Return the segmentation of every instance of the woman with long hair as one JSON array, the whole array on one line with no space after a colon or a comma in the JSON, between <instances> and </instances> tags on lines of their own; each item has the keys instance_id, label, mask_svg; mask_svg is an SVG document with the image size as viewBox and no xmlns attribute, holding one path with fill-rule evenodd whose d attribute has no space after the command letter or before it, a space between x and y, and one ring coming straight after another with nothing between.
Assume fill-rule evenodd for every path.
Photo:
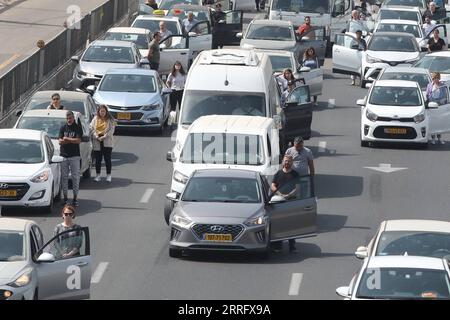
<instances>
[{"instance_id":1,"label":"woman with long hair","mask_svg":"<svg viewBox=\"0 0 450 320\"><path fill-rule=\"evenodd\" d=\"M182 100L182 98L186 81L186 73L183 68L182 64L178 61L176 61L172 68L171 72L168 77L166 83L168 87L172 89L172 93L170 94L170 98L171 110L174 111L176 110L177 102L180 108Z\"/></svg>"}]
</instances>

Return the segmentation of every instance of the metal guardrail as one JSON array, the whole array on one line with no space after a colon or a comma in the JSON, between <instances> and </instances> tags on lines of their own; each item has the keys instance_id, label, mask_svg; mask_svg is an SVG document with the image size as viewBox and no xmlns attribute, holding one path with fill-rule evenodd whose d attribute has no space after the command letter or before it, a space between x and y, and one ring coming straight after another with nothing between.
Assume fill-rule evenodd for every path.
<instances>
[{"instance_id":1,"label":"metal guardrail","mask_svg":"<svg viewBox=\"0 0 450 320\"><path fill-rule=\"evenodd\" d=\"M54 72L68 61L70 57L85 48L87 40L92 41L98 38L104 32L131 12L134 8L138 8L138 0L109 0L82 18L78 23L79 28L67 28L51 40L45 44L44 48L38 50L32 55L15 66L7 73L0 77L0 124L4 118L6 118L26 93L36 87L41 81Z\"/></svg>"}]
</instances>

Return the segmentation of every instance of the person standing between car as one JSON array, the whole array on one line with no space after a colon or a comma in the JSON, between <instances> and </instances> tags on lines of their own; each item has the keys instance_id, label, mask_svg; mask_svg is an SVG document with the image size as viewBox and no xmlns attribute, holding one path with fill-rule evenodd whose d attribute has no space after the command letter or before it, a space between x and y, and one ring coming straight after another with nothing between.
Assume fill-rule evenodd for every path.
<instances>
[{"instance_id":1,"label":"person standing between car","mask_svg":"<svg viewBox=\"0 0 450 320\"><path fill-rule=\"evenodd\" d=\"M298 35L303 36L307 34L312 28L311 24L311 20L310 16L306 16L304 20L304 24L300 25L297 30L296 32ZM315 39L314 33L310 33L312 34L309 36L310 41L312 39Z\"/></svg>"},{"instance_id":2,"label":"person standing between car","mask_svg":"<svg viewBox=\"0 0 450 320\"><path fill-rule=\"evenodd\" d=\"M160 60L160 48L159 44L161 40L161 35L159 31L157 31L153 33L153 40L149 43L149 47L148 58L150 65L150 69L158 71Z\"/></svg>"},{"instance_id":3,"label":"person standing between car","mask_svg":"<svg viewBox=\"0 0 450 320\"><path fill-rule=\"evenodd\" d=\"M309 175L313 177L315 174L315 170L312 151L308 148L304 147L304 142L302 137L296 137L294 140L294 146L286 150L285 155L291 156L293 160L293 169L301 176Z\"/></svg>"},{"instance_id":4,"label":"person standing between car","mask_svg":"<svg viewBox=\"0 0 450 320\"><path fill-rule=\"evenodd\" d=\"M215 8L215 10L212 16L213 28L213 43L212 48L214 49L223 47L222 41L220 38L223 33L222 34L220 26L221 22L221 21L225 21L226 17L226 14L222 11L222 7L221 3L216 3Z\"/></svg>"},{"instance_id":5,"label":"person standing between car","mask_svg":"<svg viewBox=\"0 0 450 320\"><path fill-rule=\"evenodd\" d=\"M76 230L82 227L74 223L76 212L74 206L65 204L61 211L61 215L64 221L56 226L53 233L54 237L62 233L70 230L74 230L74 232L68 232L63 235L59 236L57 241L54 242L56 249L62 258L66 258L78 255L81 253L79 251L82 245L81 232Z\"/></svg>"},{"instance_id":6,"label":"person standing between car","mask_svg":"<svg viewBox=\"0 0 450 320\"><path fill-rule=\"evenodd\" d=\"M199 22L199 21L195 19L193 12L189 12L187 16L182 22L182 24L186 32L193 32L198 33L198 31L196 27L194 30L192 30L193 26Z\"/></svg>"},{"instance_id":7,"label":"person standing between car","mask_svg":"<svg viewBox=\"0 0 450 320\"><path fill-rule=\"evenodd\" d=\"M106 171L107 176L106 179L107 183L112 181L111 170L112 172L112 160L113 138L116 123L115 120L111 115L105 105L100 105L97 110L97 114L90 123L90 130L92 138L92 144L95 158L96 174L94 181L98 182L102 179L100 178L102 157L105 161Z\"/></svg>"},{"instance_id":8,"label":"person standing between car","mask_svg":"<svg viewBox=\"0 0 450 320\"><path fill-rule=\"evenodd\" d=\"M284 106L288 103L287 99L292 91L295 89L296 85L296 81L294 80L289 80L287 83L287 88L283 93L281 97L281 105ZM294 101L289 101L292 102ZM297 102L299 102L298 100Z\"/></svg>"},{"instance_id":9,"label":"person standing between car","mask_svg":"<svg viewBox=\"0 0 450 320\"><path fill-rule=\"evenodd\" d=\"M154 10L158 10L158 6L155 0L148 0L146 4L146 5L150 7Z\"/></svg>"},{"instance_id":10,"label":"person standing between car","mask_svg":"<svg viewBox=\"0 0 450 320\"><path fill-rule=\"evenodd\" d=\"M292 198L299 194L300 190L299 181L300 176L293 168L293 159L291 155L285 155L283 159L283 168L278 171L275 175L272 182L271 187L271 191L276 195L282 196L283 198L288 199ZM297 252L295 239L289 239L289 249L292 254ZM281 252L282 248L282 241L277 241L273 243L274 252Z\"/></svg>"},{"instance_id":11,"label":"person standing between car","mask_svg":"<svg viewBox=\"0 0 450 320\"><path fill-rule=\"evenodd\" d=\"M445 104L446 100L446 94L445 83L440 81L441 76L439 72L433 72L431 75L432 81L428 85L426 91L426 95L428 102L435 102L439 105ZM431 143L436 145L436 135L438 144L444 144L445 142L441 140L441 134L437 134L437 135L432 134L431 136L432 140Z\"/></svg>"},{"instance_id":12,"label":"person standing between car","mask_svg":"<svg viewBox=\"0 0 450 320\"><path fill-rule=\"evenodd\" d=\"M186 74L180 61L176 61L172 68L171 72L168 77L166 82L167 86L171 88L172 92L170 95L171 112L176 110L177 102L179 107L181 107L182 98L186 81Z\"/></svg>"},{"instance_id":13,"label":"person standing between car","mask_svg":"<svg viewBox=\"0 0 450 320\"><path fill-rule=\"evenodd\" d=\"M295 79L292 70L288 68L287 68L283 70L283 74L279 75L276 79L277 81L281 86L283 92L287 90L288 88L288 83L289 81L293 81L294 83Z\"/></svg>"},{"instance_id":14,"label":"person standing between car","mask_svg":"<svg viewBox=\"0 0 450 320\"><path fill-rule=\"evenodd\" d=\"M60 154L64 159L61 165L61 174L63 189L64 203L68 205L68 183L69 173L71 171L73 191L73 205L78 207L78 202L77 198L79 190L80 172L80 164L81 160L80 153L80 146L82 135L82 129L75 121L75 117L73 111L67 111L66 116L67 123L61 127L59 133Z\"/></svg>"},{"instance_id":15,"label":"person standing between car","mask_svg":"<svg viewBox=\"0 0 450 320\"><path fill-rule=\"evenodd\" d=\"M433 23L429 16L425 16L423 27L424 33L425 36L429 34L432 29L437 25Z\"/></svg>"},{"instance_id":16,"label":"person standing between car","mask_svg":"<svg viewBox=\"0 0 450 320\"><path fill-rule=\"evenodd\" d=\"M61 105L61 99L59 94L58 93L54 93L51 97L51 101L50 105L46 108L49 110L63 110L64 108L65 107Z\"/></svg>"},{"instance_id":17,"label":"person standing between car","mask_svg":"<svg viewBox=\"0 0 450 320\"><path fill-rule=\"evenodd\" d=\"M439 51L443 50L446 46L445 41L441 38L440 37L438 28L433 31L433 37L432 37L429 39L427 47L428 47L428 52L432 52Z\"/></svg>"},{"instance_id":18,"label":"person standing between car","mask_svg":"<svg viewBox=\"0 0 450 320\"><path fill-rule=\"evenodd\" d=\"M429 5L429 9L426 10L423 15L423 21L425 21L425 17L429 16L430 20L439 20L445 17L445 9L443 10L437 10L437 8L435 2L430 2Z\"/></svg>"},{"instance_id":19,"label":"person standing between car","mask_svg":"<svg viewBox=\"0 0 450 320\"><path fill-rule=\"evenodd\" d=\"M260 0L255 0L256 9L259 13L260 9Z\"/></svg>"},{"instance_id":20,"label":"person standing between car","mask_svg":"<svg viewBox=\"0 0 450 320\"><path fill-rule=\"evenodd\" d=\"M362 30L357 30L355 34L356 36L356 41L353 41L351 47L360 51L366 51L367 49L367 45L366 41L362 38ZM351 75L351 85L355 85L355 75Z\"/></svg>"},{"instance_id":21,"label":"person standing between car","mask_svg":"<svg viewBox=\"0 0 450 320\"><path fill-rule=\"evenodd\" d=\"M172 35L172 32L171 31L167 29L165 21L160 21L159 25L160 29L159 32L161 36L161 38L160 42L163 41L165 42L163 43L166 47L167 48L171 47L172 43L172 38L168 38Z\"/></svg>"},{"instance_id":22,"label":"person standing between car","mask_svg":"<svg viewBox=\"0 0 450 320\"><path fill-rule=\"evenodd\" d=\"M318 68L319 65L318 60L315 51L316 50L312 47L310 47L305 50L302 61L302 66L312 68L310 69L314 69ZM318 106L317 97L318 96L313 96L314 101L314 105Z\"/></svg>"}]
</instances>

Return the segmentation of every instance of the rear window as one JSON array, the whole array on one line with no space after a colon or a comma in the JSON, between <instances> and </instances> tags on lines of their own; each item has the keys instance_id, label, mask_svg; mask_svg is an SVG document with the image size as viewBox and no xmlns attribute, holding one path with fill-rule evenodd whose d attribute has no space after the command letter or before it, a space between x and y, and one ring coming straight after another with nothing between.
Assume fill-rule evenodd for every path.
<instances>
[{"instance_id":1,"label":"rear window","mask_svg":"<svg viewBox=\"0 0 450 320\"><path fill-rule=\"evenodd\" d=\"M426 74L403 73L399 72L384 72L380 78L380 80L399 80L414 81L418 83L422 90L426 90L427 86L430 81L430 77Z\"/></svg>"},{"instance_id":2,"label":"rear window","mask_svg":"<svg viewBox=\"0 0 450 320\"><path fill-rule=\"evenodd\" d=\"M135 43L138 49L148 49L148 46L149 42L147 36L143 34L121 33L107 33L105 37L105 40L111 40L126 41L130 42Z\"/></svg>"},{"instance_id":3,"label":"rear window","mask_svg":"<svg viewBox=\"0 0 450 320\"><path fill-rule=\"evenodd\" d=\"M86 115L85 112L85 106L83 101L62 99L61 104L64 108L64 110L68 110L81 113L81 114ZM50 97L47 101L47 99L40 99L32 98L26 107L25 110L38 110L47 109L47 108L50 104Z\"/></svg>"},{"instance_id":4,"label":"rear window","mask_svg":"<svg viewBox=\"0 0 450 320\"><path fill-rule=\"evenodd\" d=\"M28 117L26 116L21 118L17 126L18 129L25 129L45 131L51 139L58 139L59 135L60 128L66 123L66 118L56 118L34 117Z\"/></svg>"}]
</instances>

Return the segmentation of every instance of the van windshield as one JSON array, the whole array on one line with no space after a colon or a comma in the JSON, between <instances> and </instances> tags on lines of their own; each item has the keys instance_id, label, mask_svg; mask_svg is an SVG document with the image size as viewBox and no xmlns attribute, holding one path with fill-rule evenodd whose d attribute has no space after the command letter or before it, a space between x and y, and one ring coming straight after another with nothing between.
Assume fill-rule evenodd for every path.
<instances>
[{"instance_id":1,"label":"van windshield","mask_svg":"<svg viewBox=\"0 0 450 320\"><path fill-rule=\"evenodd\" d=\"M272 6L272 10L279 10L291 12L314 13L321 13L319 14L329 13L330 11L329 0L274 0Z\"/></svg>"},{"instance_id":2,"label":"van windshield","mask_svg":"<svg viewBox=\"0 0 450 320\"><path fill-rule=\"evenodd\" d=\"M226 92L212 91L189 90L184 94L183 107L181 117L181 124L188 125L192 124L197 119L202 116L211 115L242 115L261 116L266 117L265 98L263 93Z\"/></svg>"}]
</instances>

